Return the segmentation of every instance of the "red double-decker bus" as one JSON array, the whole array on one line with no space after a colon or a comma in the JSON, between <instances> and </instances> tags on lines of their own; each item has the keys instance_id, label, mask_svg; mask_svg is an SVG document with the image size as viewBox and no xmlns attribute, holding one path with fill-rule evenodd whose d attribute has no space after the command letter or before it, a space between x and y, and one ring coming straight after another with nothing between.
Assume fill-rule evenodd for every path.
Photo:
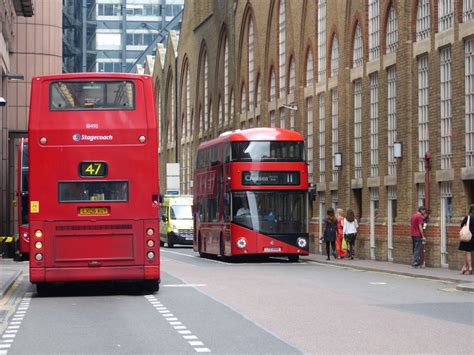
<instances>
[{"instance_id":1,"label":"red double-decker bus","mask_svg":"<svg viewBox=\"0 0 474 355\"><path fill-rule=\"evenodd\" d=\"M293 262L298 261L300 255L309 255L307 210L308 206L308 175L303 136L297 132L275 128L254 128L224 133L217 138L201 144L198 148L194 178L194 193L195 219L194 249L202 256L209 254L225 256L258 254L272 256L286 256Z\"/></svg>"},{"instance_id":2,"label":"red double-decker bus","mask_svg":"<svg viewBox=\"0 0 474 355\"><path fill-rule=\"evenodd\" d=\"M23 138L19 142L18 151L17 182L17 201L18 223L18 238L15 242L15 260L19 261L28 259L29 247L29 232L28 209L29 204L28 193L28 172L29 168L28 161L28 139Z\"/></svg>"},{"instance_id":3,"label":"red double-decker bus","mask_svg":"<svg viewBox=\"0 0 474 355\"><path fill-rule=\"evenodd\" d=\"M151 291L158 291L160 276L159 233L159 204L157 128L153 92L152 78L144 75L101 73L80 73L37 77L33 77L29 122L29 158L30 280L37 285L39 293L53 282L116 280L139 280Z\"/></svg>"}]
</instances>

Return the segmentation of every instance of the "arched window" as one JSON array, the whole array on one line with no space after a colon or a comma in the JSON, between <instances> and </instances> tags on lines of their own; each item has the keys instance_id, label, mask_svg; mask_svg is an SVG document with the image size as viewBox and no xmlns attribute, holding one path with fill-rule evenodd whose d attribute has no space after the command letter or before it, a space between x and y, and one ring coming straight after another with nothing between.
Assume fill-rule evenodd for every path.
<instances>
[{"instance_id":1,"label":"arched window","mask_svg":"<svg viewBox=\"0 0 474 355\"><path fill-rule=\"evenodd\" d=\"M218 109L219 111L218 115L219 123L218 121L219 128L222 128L224 124L223 110L221 97L219 95L218 105Z\"/></svg>"},{"instance_id":2,"label":"arched window","mask_svg":"<svg viewBox=\"0 0 474 355\"><path fill-rule=\"evenodd\" d=\"M289 89L288 94L294 94L296 86L296 79L295 62L293 56L290 60L289 73Z\"/></svg>"},{"instance_id":3,"label":"arched window","mask_svg":"<svg viewBox=\"0 0 474 355\"><path fill-rule=\"evenodd\" d=\"M252 19L253 18L249 17L248 34L248 72L249 94L249 107L253 108L254 104L254 29Z\"/></svg>"},{"instance_id":4,"label":"arched window","mask_svg":"<svg viewBox=\"0 0 474 355\"><path fill-rule=\"evenodd\" d=\"M326 0L319 0L318 5L318 39L318 81L326 80Z\"/></svg>"},{"instance_id":5,"label":"arched window","mask_svg":"<svg viewBox=\"0 0 474 355\"><path fill-rule=\"evenodd\" d=\"M331 52L331 77L337 76L339 68L339 55L338 40L336 35L334 35Z\"/></svg>"},{"instance_id":6,"label":"arched window","mask_svg":"<svg viewBox=\"0 0 474 355\"><path fill-rule=\"evenodd\" d=\"M205 123L204 128L204 132L208 130L207 119L207 118L209 114L209 108L208 83L208 68L207 53L205 53L204 58L204 116L205 120L204 121Z\"/></svg>"},{"instance_id":7,"label":"arched window","mask_svg":"<svg viewBox=\"0 0 474 355\"><path fill-rule=\"evenodd\" d=\"M439 0L438 3L438 28L439 32L445 31L453 26L454 12L454 0Z\"/></svg>"},{"instance_id":8,"label":"arched window","mask_svg":"<svg viewBox=\"0 0 474 355\"><path fill-rule=\"evenodd\" d=\"M278 34L279 54L279 83L280 97L284 96L285 90L285 82L286 82L285 78L286 58L286 27L285 0L280 0L279 7L279 30Z\"/></svg>"},{"instance_id":9,"label":"arched window","mask_svg":"<svg viewBox=\"0 0 474 355\"><path fill-rule=\"evenodd\" d=\"M474 19L474 0L463 0L463 22L469 21Z\"/></svg>"},{"instance_id":10,"label":"arched window","mask_svg":"<svg viewBox=\"0 0 474 355\"><path fill-rule=\"evenodd\" d=\"M232 120L229 116L229 57L228 44L227 37L224 42L224 111L225 119L224 121L228 123Z\"/></svg>"},{"instance_id":11,"label":"arched window","mask_svg":"<svg viewBox=\"0 0 474 355\"><path fill-rule=\"evenodd\" d=\"M186 83L186 99L185 97L186 103L186 131L185 136L190 138L192 130L191 123L191 111L190 94L190 90L189 69L189 65L187 65L186 68L186 79L185 77Z\"/></svg>"},{"instance_id":12,"label":"arched window","mask_svg":"<svg viewBox=\"0 0 474 355\"><path fill-rule=\"evenodd\" d=\"M397 47L398 39L398 21L396 12L393 6L391 6L389 11L388 14L387 26L386 37L386 52L387 54L395 52Z\"/></svg>"},{"instance_id":13,"label":"arched window","mask_svg":"<svg viewBox=\"0 0 474 355\"><path fill-rule=\"evenodd\" d=\"M430 36L430 0L419 0L418 5L416 19L416 41L422 40Z\"/></svg>"},{"instance_id":14,"label":"arched window","mask_svg":"<svg viewBox=\"0 0 474 355\"><path fill-rule=\"evenodd\" d=\"M311 48L308 52L306 63L306 79L305 86L307 87L313 84L313 56Z\"/></svg>"},{"instance_id":15,"label":"arched window","mask_svg":"<svg viewBox=\"0 0 474 355\"><path fill-rule=\"evenodd\" d=\"M379 28L380 10L379 12L380 7L379 0L369 0L368 8L369 14L368 12L369 49L369 60L373 60L379 57L380 53L379 48Z\"/></svg>"},{"instance_id":16,"label":"arched window","mask_svg":"<svg viewBox=\"0 0 474 355\"><path fill-rule=\"evenodd\" d=\"M363 62L363 43L362 32L360 24L358 23L355 30L354 37L353 58L353 68L356 68L362 66Z\"/></svg>"},{"instance_id":17,"label":"arched window","mask_svg":"<svg viewBox=\"0 0 474 355\"><path fill-rule=\"evenodd\" d=\"M241 93L241 113L243 113L247 111L247 104L246 95L245 84L242 84Z\"/></svg>"},{"instance_id":18,"label":"arched window","mask_svg":"<svg viewBox=\"0 0 474 355\"><path fill-rule=\"evenodd\" d=\"M259 107L260 106L261 98L261 90L260 75L257 76L256 85L257 95L255 104L255 108Z\"/></svg>"},{"instance_id":19,"label":"arched window","mask_svg":"<svg viewBox=\"0 0 474 355\"><path fill-rule=\"evenodd\" d=\"M270 101L274 101L276 98L276 84L275 73L272 66L270 74Z\"/></svg>"}]
</instances>

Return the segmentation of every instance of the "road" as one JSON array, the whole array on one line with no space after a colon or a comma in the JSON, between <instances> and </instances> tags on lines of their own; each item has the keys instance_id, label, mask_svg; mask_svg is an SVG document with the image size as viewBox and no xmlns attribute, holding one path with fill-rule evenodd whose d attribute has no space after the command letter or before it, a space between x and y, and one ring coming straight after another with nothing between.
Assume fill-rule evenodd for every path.
<instances>
[{"instance_id":1,"label":"road","mask_svg":"<svg viewBox=\"0 0 474 355\"><path fill-rule=\"evenodd\" d=\"M144 295L132 285L94 284L57 288L50 297L38 297L34 286L29 284L27 276L22 277L0 305L0 309L10 306L9 319L1 330L0 354L101 353L184 353L209 352L221 354L366 353L427 353L452 354L471 353L474 343L474 305L472 294L455 291L453 284L320 264L304 259L297 263L275 258L266 261L224 262L218 259L201 259L188 247L170 249L162 248L162 283L159 292L153 295Z\"/></svg>"}]
</instances>

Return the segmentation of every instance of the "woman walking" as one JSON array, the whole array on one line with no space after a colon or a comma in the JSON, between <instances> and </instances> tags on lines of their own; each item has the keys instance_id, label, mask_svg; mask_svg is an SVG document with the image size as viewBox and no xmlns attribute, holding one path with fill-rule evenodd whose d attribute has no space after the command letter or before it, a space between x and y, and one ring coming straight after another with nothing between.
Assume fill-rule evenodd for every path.
<instances>
[{"instance_id":1,"label":"woman walking","mask_svg":"<svg viewBox=\"0 0 474 355\"><path fill-rule=\"evenodd\" d=\"M326 243L327 260L330 260L330 256L331 248L334 256L336 258L335 245L337 230L337 220L335 216L334 209L330 207L327 211L327 217L324 221L323 239Z\"/></svg>"},{"instance_id":2,"label":"woman walking","mask_svg":"<svg viewBox=\"0 0 474 355\"><path fill-rule=\"evenodd\" d=\"M342 247L343 237L344 239L343 229L344 213L343 209L339 208L336 210L337 216L337 224L336 245L336 249L337 257L338 259L343 258L348 255L347 254L347 249L343 249Z\"/></svg>"},{"instance_id":3,"label":"woman walking","mask_svg":"<svg viewBox=\"0 0 474 355\"><path fill-rule=\"evenodd\" d=\"M354 257L354 246L357 235L358 223L355 217L354 213L352 209L348 209L343 224L343 229L344 237L348 245L348 255L352 260Z\"/></svg>"},{"instance_id":4,"label":"woman walking","mask_svg":"<svg viewBox=\"0 0 474 355\"><path fill-rule=\"evenodd\" d=\"M469 218L469 229L472 235L470 241L460 241L458 249L465 252L464 259L464 264L461 270L461 274L466 274L464 273L472 274L472 259L471 254L474 249L474 204L472 204L469 209L469 212L467 216L465 216L461 223L461 228L466 225Z\"/></svg>"}]
</instances>

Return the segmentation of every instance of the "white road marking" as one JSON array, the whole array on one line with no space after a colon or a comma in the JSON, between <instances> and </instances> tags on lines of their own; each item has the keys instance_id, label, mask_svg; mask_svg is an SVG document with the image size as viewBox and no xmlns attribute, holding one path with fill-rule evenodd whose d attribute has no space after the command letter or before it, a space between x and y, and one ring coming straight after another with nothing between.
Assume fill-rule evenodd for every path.
<instances>
[{"instance_id":1,"label":"white road marking","mask_svg":"<svg viewBox=\"0 0 474 355\"><path fill-rule=\"evenodd\" d=\"M211 262L227 265L232 266L237 264L231 264L217 260L210 259L204 258L200 258L199 256L195 255L191 255L178 252L171 251L167 250L161 250L161 252L174 254L191 258L197 258L201 260Z\"/></svg>"},{"instance_id":2,"label":"white road marking","mask_svg":"<svg viewBox=\"0 0 474 355\"><path fill-rule=\"evenodd\" d=\"M388 283L384 282L370 282L371 285L385 285Z\"/></svg>"},{"instance_id":3,"label":"white road marking","mask_svg":"<svg viewBox=\"0 0 474 355\"><path fill-rule=\"evenodd\" d=\"M208 286L205 284L168 284L166 285L161 285L161 287L177 287L175 288L182 287L201 287Z\"/></svg>"},{"instance_id":4,"label":"white road marking","mask_svg":"<svg viewBox=\"0 0 474 355\"><path fill-rule=\"evenodd\" d=\"M179 334L183 335L183 338L187 340L193 340L187 342L193 347L196 352L211 352L209 348L201 347L205 344L201 341L199 341L198 337L192 334L192 332L181 322L165 307L160 304L163 307L157 307L158 300L154 296L144 296L158 311L169 323Z\"/></svg>"},{"instance_id":5,"label":"white road marking","mask_svg":"<svg viewBox=\"0 0 474 355\"><path fill-rule=\"evenodd\" d=\"M8 354L8 351L13 343L23 320L30 305L31 299L31 293L27 293L24 297L20 302L16 311L11 320L7 326L0 340L0 355Z\"/></svg>"},{"instance_id":6,"label":"white road marking","mask_svg":"<svg viewBox=\"0 0 474 355\"><path fill-rule=\"evenodd\" d=\"M13 338L17 335L15 334L5 334L1 337L4 338Z\"/></svg>"},{"instance_id":7,"label":"white road marking","mask_svg":"<svg viewBox=\"0 0 474 355\"><path fill-rule=\"evenodd\" d=\"M6 349L11 347L11 344L0 344L0 349Z\"/></svg>"}]
</instances>

